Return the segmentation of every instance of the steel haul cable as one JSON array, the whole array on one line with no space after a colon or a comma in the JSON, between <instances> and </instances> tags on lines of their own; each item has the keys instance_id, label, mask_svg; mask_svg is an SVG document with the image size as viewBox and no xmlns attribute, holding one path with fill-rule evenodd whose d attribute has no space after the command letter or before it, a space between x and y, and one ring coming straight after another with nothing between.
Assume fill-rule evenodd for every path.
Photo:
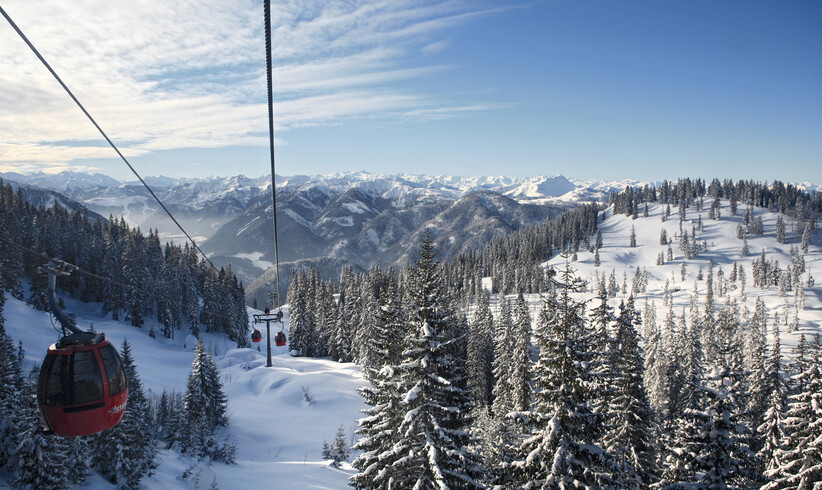
<instances>
[{"instance_id":1,"label":"steel haul cable","mask_svg":"<svg viewBox=\"0 0 822 490\"><path fill-rule=\"evenodd\" d=\"M171 219L208 263L216 271L217 269L204 252L199 247L190 235L185 231L181 225L139 174L90 114L35 47L27 37L0 5L0 12L19 35L44 65L104 138L143 185Z\"/></svg>"},{"instance_id":2,"label":"steel haul cable","mask_svg":"<svg viewBox=\"0 0 822 490\"><path fill-rule=\"evenodd\" d=\"M275 276L277 305L271 305L279 308L281 304L279 295L280 291L278 248L277 223L277 215L275 173L274 127L273 120L273 102L272 69L271 34L270 21L270 0L264 0L266 57L267 92L268 98L268 113L271 167L272 212L273 216L274 247L275 255Z\"/></svg>"}]
</instances>

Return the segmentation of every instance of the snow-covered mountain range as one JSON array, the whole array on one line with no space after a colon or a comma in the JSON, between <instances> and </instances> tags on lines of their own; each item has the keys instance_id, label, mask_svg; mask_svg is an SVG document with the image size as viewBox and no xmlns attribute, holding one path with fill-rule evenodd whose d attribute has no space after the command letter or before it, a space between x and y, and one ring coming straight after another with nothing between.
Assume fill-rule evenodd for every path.
<instances>
[{"instance_id":1,"label":"snow-covered mountain range","mask_svg":"<svg viewBox=\"0 0 822 490\"><path fill-rule=\"evenodd\" d=\"M607 203L609 193L653 182L568 179L563 176L537 176L528 178L395 175L356 172L325 175L277 176L279 258L287 271L293 266L317 265L325 277L335 277L346 264L365 271L372 265L400 267L406 263L424 233L430 233L444 261L465 250L480 248L491 238L537 222L583 202ZM271 277L260 277L275 263L269 175L253 178L239 175L230 177L186 178L149 177L145 180L216 265L230 265L247 286L259 278L257 287L269 287ZM122 182L100 174L64 172L56 174L0 173L1 179L58 192L103 216L123 216L128 223L143 230L158 229L162 237L181 241L182 234L139 181ZM797 187L818 193L822 188L805 182Z\"/></svg>"},{"instance_id":2,"label":"snow-covered mountain range","mask_svg":"<svg viewBox=\"0 0 822 490\"><path fill-rule=\"evenodd\" d=\"M357 172L310 176L277 176L278 228L281 262L318 265L325 274L334 275L346 264L365 270L372 265L403 265L425 231L430 232L445 259L469 248L477 248L493 237L542 220L580 202L606 202L610 192L624 189L626 185L640 185L635 181L575 181L562 176L525 178L386 175ZM270 177L251 178L239 176L195 179L151 177L145 179L178 220L218 265L229 265L248 285L274 264ZM58 192L103 216L123 216L128 223L144 230L157 228L164 238L180 240L183 236L141 183L118 181L104 175L71 172L56 174L0 173L1 179Z\"/></svg>"}]
</instances>

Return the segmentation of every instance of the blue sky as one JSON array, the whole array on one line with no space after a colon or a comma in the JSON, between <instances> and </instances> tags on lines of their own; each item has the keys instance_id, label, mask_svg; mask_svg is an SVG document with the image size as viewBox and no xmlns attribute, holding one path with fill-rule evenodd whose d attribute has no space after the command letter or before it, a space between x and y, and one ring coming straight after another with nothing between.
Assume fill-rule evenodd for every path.
<instances>
[{"instance_id":1,"label":"blue sky","mask_svg":"<svg viewBox=\"0 0 822 490\"><path fill-rule=\"evenodd\" d=\"M529 176L562 174L571 178L656 180L692 177L822 182L822 6L819 2L699 1L561 1L505 2L448 0L402 1L289 0L273 2L277 159L277 172L283 175L365 171L384 173ZM262 175L269 172L261 4L259 0L106 2L90 0L79 6L54 1L6 0L2 4L143 175ZM0 23L0 171L85 169L127 179L129 172L8 26Z\"/></svg>"}]
</instances>

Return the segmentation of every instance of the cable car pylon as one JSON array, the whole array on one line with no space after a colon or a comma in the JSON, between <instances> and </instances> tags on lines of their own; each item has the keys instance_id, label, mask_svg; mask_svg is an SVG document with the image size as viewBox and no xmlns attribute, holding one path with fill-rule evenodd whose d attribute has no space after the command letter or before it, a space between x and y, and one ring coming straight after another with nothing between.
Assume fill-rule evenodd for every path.
<instances>
[{"instance_id":1,"label":"cable car pylon","mask_svg":"<svg viewBox=\"0 0 822 490\"><path fill-rule=\"evenodd\" d=\"M272 321L282 323L283 314L281 310L276 313L271 313L270 309L266 307L264 314L255 314L254 317L255 324L265 322L267 331L267 367L272 367L271 341L270 330L270 324ZM285 345L280 343L277 339L277 345ZM278 336L283 335L282 329Z\"/></svg>"}]
</instances>

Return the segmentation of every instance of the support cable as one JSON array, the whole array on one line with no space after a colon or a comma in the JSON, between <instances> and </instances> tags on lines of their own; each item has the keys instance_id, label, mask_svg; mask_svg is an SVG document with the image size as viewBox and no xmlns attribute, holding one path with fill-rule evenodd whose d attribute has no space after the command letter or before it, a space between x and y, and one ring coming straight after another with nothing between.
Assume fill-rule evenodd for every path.
<instances>
[{"instance_id":1,"label":"support cable","mask_svg":"<svg viewBox=\"0 0 822 490\"><path fill-rule=\"evenodd\" d=\"M128 284L87 271L76 265L63 260L51 258L48 254L31 249L0 236L0 241L4 242L18 249L23 252L42 258L48 263L53 263L63 267L72 272L76 272L93 278L139 292L151 297L156 297L157 291L152 291ZM213 316L229 321L233 318L216 311Z\"/></svg>"},{"instance_id":2,"label":"support cable","mask_svg":"<svg viewBox=\"0 0 822 490\"><path fill-rule=\"evenodd\" d=\"M109 144L152 196L180 230L215 271L217 271L216 267L190 236L139 174L90 114L35 47L0 5L0 12L48 70L63 88Z\"/></svg>"},{"instance_id":3,"label":"support cable","mask_svg":"<svg viewBox=\"0 0 822 490\"><path fill-rule=\"evenodd\" d=\"M266 59L267 92L268 100L268 114L271 168L271 183L273 224L274 240L275 263L276 305L271 305L277 308L281 307L280 294L279 261L278 254L277 217L275 170L274 127L273 116L273 98L272 75L271 29L270 0L264 0Z\"/></svg>"}]
</instances>

